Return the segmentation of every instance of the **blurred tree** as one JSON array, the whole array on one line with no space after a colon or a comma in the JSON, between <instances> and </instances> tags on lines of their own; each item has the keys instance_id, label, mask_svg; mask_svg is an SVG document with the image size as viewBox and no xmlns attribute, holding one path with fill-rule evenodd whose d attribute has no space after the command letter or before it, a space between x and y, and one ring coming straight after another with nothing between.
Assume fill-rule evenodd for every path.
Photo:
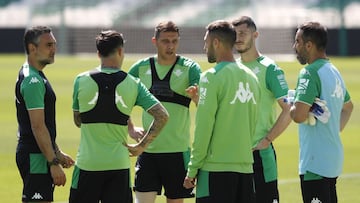
<instances>
[{"instance_id":1,"label":"blurred tree","mask_svg":"<svg viewBox=\"0 0 360 203\"><path fill-rule=\"evenodd\" d=\"M81 8L93 7L97 5L102 2L105 2L105 0L47 0L40 3L38 3L35 8L34 6L33 11L32 11L34 15L39 14L44 14L51 15L55 13L63 12L67 7L72 8L80 7Z\"/></svg>"},{"instance_id":2,"label":"blurred tree","mask_svg":"<svg viewBox=\"0 0 360 203\"><path fill-rule=\"evenodd\" d=\"M339 7L341 9L343 9L348 5L354 2L360 2L360 0L317 0L314 5L314 6L323 7L330 7L334 8ZM341 7L342 5L342 8Z\"/></svg>"},{"instance_id":3,"label":"blurred tree","mask_svg":"<svg viewBox=\"0 0 360 203\"><path fill-rule=\"evenodd\" d=\"M0 0L0 7L5 7L9 4L14 2L18 2L21 0Z\"/></svg>"}]
</instances>

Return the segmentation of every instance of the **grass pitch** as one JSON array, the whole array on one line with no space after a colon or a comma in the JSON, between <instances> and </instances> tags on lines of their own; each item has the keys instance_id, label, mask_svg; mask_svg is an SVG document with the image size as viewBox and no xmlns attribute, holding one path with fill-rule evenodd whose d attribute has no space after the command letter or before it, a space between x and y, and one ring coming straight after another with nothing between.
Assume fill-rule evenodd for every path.
<instances>
[{"instance_id":1,"label":"grass pitch","mask_svg":"<svg viewBox=\"0 0 360 203\"><path fill-rule=\"evenodd\" d=\"M0 78L0 127L1 131L0 140L0 158L1 162L0 167L0 202L21 202L21 195L22 185L20 176L15 163L16 133L17 125L16 120L14 98L14 86L19 68L25 60L25 55L0 55L0 67L1 71ZM360 63L360 58L335 58L331 57L331 61L336 65L342 74L355 106L352 117L342 135L345 152L345 160L343 174L339 177L337 186L339 202L360 202L360 197L357 195L360 188L360 164L358 157L360 153L360 136L357 135L360 130L360 109L358 105L360 98L360 70L358 67ZM57 119L58 137L57 142L63 151L75 158L79 140L79 129L73 125L71 104L72 100L72 87L75 76L79 73L93 68L99 64L96 54L94 54L86 56L57 56L54 64L48 66L44 71L51 83L57 95ZM297 125L293 122L289 127L274 143L277 153L278 163L280 199L283 203L301 203L301 194L298 177L298 146ZM284 61L274 55L273 59L276 60L285 72L290 88L294 88L296 83L297 75L302 66L294 59ZM72 169L66 171L67 176L67 183L65 187L57 187L55 190L55 202L67 202L71 180ZM125 71L137 60L143 57L139 55L126 55L123 66ZM199 56L189 56L200 64L203 70L205 70L213 66L207 62L204 54ZM136 124L140 125L140 109L135 108L132 116ZM165 197L158 197L157 202L161 203L166 202ZM186 203L195 202L195 199L185 200ZM191 106L192 115L194 115L196 108ZM134 164L135 158L131 158Z\"/></svg>"}]
</instances>

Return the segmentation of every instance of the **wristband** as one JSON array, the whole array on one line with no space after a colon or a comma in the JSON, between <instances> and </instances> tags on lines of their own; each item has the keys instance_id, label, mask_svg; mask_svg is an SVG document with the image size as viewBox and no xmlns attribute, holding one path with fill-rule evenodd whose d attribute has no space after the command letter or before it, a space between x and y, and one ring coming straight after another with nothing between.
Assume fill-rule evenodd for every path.
<instances>
[{"instance_id":1,"label":"wristband","mask_svg":"<svg viewBox=\"0 0 360 203\"><path fill-rule=\"evenodd\" d=\"M59 165L60 164L60 160L59 159L55 157L52 161L48 162L48 166Z\"/></svg>"}]
</instances>

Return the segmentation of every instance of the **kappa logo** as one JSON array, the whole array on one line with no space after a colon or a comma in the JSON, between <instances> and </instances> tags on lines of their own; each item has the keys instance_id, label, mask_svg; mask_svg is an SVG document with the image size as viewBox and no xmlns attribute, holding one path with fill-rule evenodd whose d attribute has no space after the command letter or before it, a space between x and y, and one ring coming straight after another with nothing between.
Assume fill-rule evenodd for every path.
<instances>
[{"instance_id":1,"label":"kappa logo","mask_svg":"<svg viewBox=\"0 0 360 203\"><path fill-rule=\"evenodd\" d=\"M257 104L256 103L253 92L250 90L250 86L249 83L246 83L246 89L243 82L239 82L239 89L236 91L234 99L230 102L230 104L234 104L237 99L242 103L246 103L252 100L253 104Z\"/></svg>"},{"instance_id":2,"label":"kappa logo","mask_svg":"<svg viewBox=\"0 0 360 203\"><path fill-rule=\"evenodd\" d=\"M32 197L31 199L39 200L43 199L42 195L39 193L35 193Z\"/></svg>"},{"instance_id":3,"label":"kappa logo","mask_svg":"<svg viewBox=\"0 0 360 203\"><path fill-rule=\"evenodd\" d=\"M37 79L39 78L33 77L32 77L29 83L30 84L38 83L41 82Z\"/></svg>"},{"instance_id":4,"label":"kappa logo","mask_svg":"<svg viewBox=\"0 0 360 203\"><path fill-rule=\"evenodd\" d=\"M124 101L123 102L122 96L120 96L116 91L115 99L115 103L116 103L120 102L122 106L122 107L127 108L128 108Z\"/></svg>"},{"instance_id":5,"label":"kappa logo","mask_svg":"<svg viewBox=\"0 0 360 203\"><path fill-rule=\"evenodd\" d=\"M311 202L312 203L322 203L322 201L321 201L316 197L317 198L313 198Z\"/></svg>"},{"instance_id":6,"label":"kappa logo","mask_svg":"<svg viewBox=\"0 0 360 203\"><path fill-rule=\"evenodd\" d=\"M116 92L115 93L115 103L117 104L119 101L124 108L128 108L128 107L123 100L122 96L120 95ZM97 102L99 94L97 91L96 93L92 100L87 103L90 105L95 105Z\"/></svg>"},{"instance_id":7,"label":"kappa logo","mask_svg":"<svg viewBox=\"0 0 360 203\"><path fill-rule=\"evenodd\" d=\"M344 95L340 80L337 78L336 79L336 85L334 91L331 96L334 97L339 98L343 98L343 94Z\"/></svg>"},{"instance_id":8,"label":"kappa logo","mask_svg":"<svg viewBox=\"0 0 360 203\"><path fill-rule=\"evenodd\" d=\"M93 99L89 102L87 103L90 105L95 105L98 99L98 97L99 93L97 91Z\"/></svg>"}]
</instances>

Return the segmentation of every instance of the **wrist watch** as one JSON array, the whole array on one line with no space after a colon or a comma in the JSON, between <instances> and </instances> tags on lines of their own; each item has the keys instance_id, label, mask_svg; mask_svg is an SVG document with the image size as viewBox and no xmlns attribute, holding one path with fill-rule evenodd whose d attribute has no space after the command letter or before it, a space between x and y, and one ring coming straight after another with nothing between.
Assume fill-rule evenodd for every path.
<instances>
[{"instance_id":1,"label":"wrist watch","mask_svg":"<svg viewBox=\"0 0 360 203\"><path fill-rule=\"evenodd\" d=\"M55 157L52 161L48 162L48 166L59 165L60 164L60 160L59 159Z\"/></svg>"}]
</instances>

